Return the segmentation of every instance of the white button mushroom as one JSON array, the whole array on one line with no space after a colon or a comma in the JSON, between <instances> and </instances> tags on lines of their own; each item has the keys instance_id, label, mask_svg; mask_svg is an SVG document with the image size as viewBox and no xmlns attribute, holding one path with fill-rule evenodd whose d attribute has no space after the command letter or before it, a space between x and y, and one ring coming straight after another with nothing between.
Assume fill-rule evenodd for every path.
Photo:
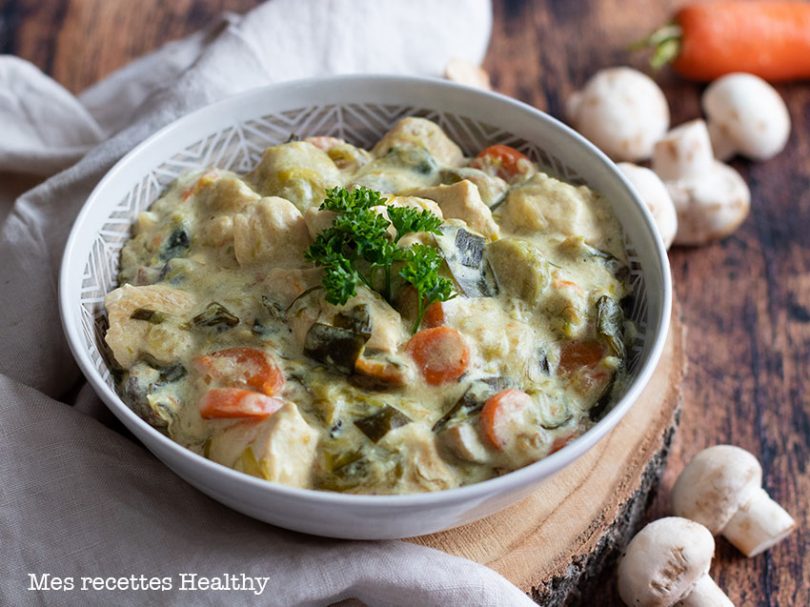
<instances>
[{"instance_id":1,"label":"white button mushroom","mask_svg":"<svg viewBox=\"0 0 810 607\"><path fill-rule=\"evenodd\" d=\"M714 159L708 132L704 120L694 120L672 130L656 143L653 152L652 168L664 182L675 206L679 223L674 244L701 245L727 236L737 229L747 216L750 208L750 192L744 180L734 169Z\"/></svg>"},{"instance_id":2,"label":"white button mushroom","mask_svg":"<svg viewBox=\"0 0 810 607\"><path fill-rule=\"evenodd\" d=\"M756 458L746 450L730 445L720 445L703 450L697 454L682 472L675 485L672 496L674 512L678 515L696 521L707 527L714 535L721 534L747 556L752 557L766 550L787 536L795 526L794 519L761 488L762 470Z\"/></svg>"},{"instance_id":3,"label":"white button mushroom","mask_svg":"<svg viewBox=\"0 0 810 607\"><path fill-rule=\"evenodd\" d=\"M463 59L454 58L449 61L445 68L445 77L449 80L469 86L486 90L491 90L490 78L488 74L483 68Z\"/></svg>"},{"instance_id":4,"label":"white button mushroom","mask_svg":"<svg viewBox=\"0 0 810 607\"><path fill-rule=\"evenodd\" d=\"M674 205L666 187L659 177L649 169L629 163L619 163L618 167L634 188L650 212L666 248L671 246L677 230L677 215Z\"/></svg>"},{"instance_id":5,"label":"white button mushroom","mask_svg":"<svg viewBox=\"0 0 810 607\"><path fill-rule=\"evenodd\" d=\"M782 151L788 139L790 131L790 116L783 100L775 89L764 80L751 74L733 73L718 79L707 88L702 99L702 103L716 157L724 161L737 153L755 160L767 160Z\"/></svg>"},{"instance_id":6,"label":"white button mushroom","mask_svg":"<svg viewBox=\"0 0 810 607\"><path fill-rule=\"evenodd\" d=\"M627 605L643 607L669 607L676 604L684 606L705 607L733 607L733 604L708 574L715 546L712 534L703 526L687 519L676 517L666 517L650 523L637 534L628 545L618 567L618 590L621 598Z\"/></svg>"},{"instance_id":7,"label":"white button mushroom","mask_svg":"<svg viewBox=\"0 0 810 607\"><path fill-rule=\"evenodd\" d=\"M566 106L568 119L575 128L615 160L639 161L650 157L654 145L666 132L669 126L669 108L662 91L652 79L637 70L625 67L616 67L597 72L586 84L584 88L570 97Z\"/></svg>"}]
</instances>

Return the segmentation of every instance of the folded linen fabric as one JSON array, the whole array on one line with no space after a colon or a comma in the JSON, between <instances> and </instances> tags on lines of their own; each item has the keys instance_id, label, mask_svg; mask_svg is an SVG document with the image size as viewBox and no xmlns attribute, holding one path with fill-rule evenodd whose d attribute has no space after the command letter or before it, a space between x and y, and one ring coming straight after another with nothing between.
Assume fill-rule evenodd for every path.
<instances>
[{"instance_id":1,"label":"folded linen fabric","mask_svg":"<svg viewBox=\"0 0 810 607\"><path fill-rule=\"evenodd\" d=\"M62 250L72 222L92 188L115 161L154 131L189 111L230 94L284 79L339 73L376 72L437 75L452 55L479 62L486 48L490 26L490 3L478 0L271 0L244 16L227 15L207 30L170 44L124 68L76 97L23 60L0 56L0 222L0 334L4 343L0 356L0 605L323 605L353 597L371 605L532 605L527 597L492 569L405 542L349 542L305 536L259 523L219 505L183 482L138 444L116 430L107 411L79 375L63 338L58 316L56 284ZM45 178L41 184L17 198L21 184ZM365 35L355 36L360 23Z\"/></svg>"}]
</instances>

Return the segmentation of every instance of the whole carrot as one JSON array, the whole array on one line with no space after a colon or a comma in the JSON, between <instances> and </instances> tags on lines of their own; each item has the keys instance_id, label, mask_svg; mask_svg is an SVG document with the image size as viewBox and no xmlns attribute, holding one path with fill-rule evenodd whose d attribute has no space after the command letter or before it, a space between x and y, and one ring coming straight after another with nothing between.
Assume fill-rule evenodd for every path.
<instances>
[{"instance_id":1,"label":"whole carrot","mask_svg":"<svg viewBox=\"0 0 810 607\"><path fill-rule=\"evenodd\" d=\"M672 23L660 29L642 42L641 46L652 46L656 49L651 62L655 67L671 62L677 72L687 78L702 81L709 81L733 72L747 72L773 82L810 78L810 2L744 2L738 1L687 5L676 13Z\"/></svg>"}]
</instances>

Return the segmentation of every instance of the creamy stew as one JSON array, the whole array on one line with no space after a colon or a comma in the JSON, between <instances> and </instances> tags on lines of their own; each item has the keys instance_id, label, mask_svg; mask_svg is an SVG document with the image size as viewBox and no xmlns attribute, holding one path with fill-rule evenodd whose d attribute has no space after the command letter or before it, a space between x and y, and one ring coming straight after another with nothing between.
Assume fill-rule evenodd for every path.
<instances>
[{"instance_id":1,"label":"creamy stew","mask_svg":"<svg viewBox=\"0 0 810 607\"><path fill-rule=\"evenodd\" d=\"M332 137L316 137L269 147L254 170L245 176L214 168L181 176L136 222L121 255L120 286L105 297L109 326L105 339L114 359L121 397L147 421L184 446L219 463L257 477L294 486L342 492L388 494L434 491L478 482L540 460L586 431L607 407L623 378L627 330L621 302L628 297L626 255L620 228L606 201L587 187L568 184L542 172L523 153L495 144L471 159L434 123L418 117L401 119L369 152Z\"/></svg>"}]
</instances>

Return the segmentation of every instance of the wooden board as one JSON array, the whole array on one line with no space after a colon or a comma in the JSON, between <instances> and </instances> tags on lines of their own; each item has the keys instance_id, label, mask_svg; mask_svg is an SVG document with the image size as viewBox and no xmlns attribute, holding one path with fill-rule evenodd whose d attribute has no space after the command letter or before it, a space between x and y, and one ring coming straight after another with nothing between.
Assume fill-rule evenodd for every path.
<instances>
[{"instance_id":1,"label":"wooden board","mask_svg":"<svg viewBox=\"0 0 810 607\"><path fill-rule=\"evenodd\" d=\"M615 429L581 459L542 484L533 495L516 505L478 522L448 531L409 540L488 565L505 576L543 605L561 605L573 602L611 572L618 552L639 526L646 507L655 493L679 419L681 381L685 373L684 342L685 329L680 319L680 308L675 304L669 338L658 367L640 399Z\"/></svg>"}]
</instances>

